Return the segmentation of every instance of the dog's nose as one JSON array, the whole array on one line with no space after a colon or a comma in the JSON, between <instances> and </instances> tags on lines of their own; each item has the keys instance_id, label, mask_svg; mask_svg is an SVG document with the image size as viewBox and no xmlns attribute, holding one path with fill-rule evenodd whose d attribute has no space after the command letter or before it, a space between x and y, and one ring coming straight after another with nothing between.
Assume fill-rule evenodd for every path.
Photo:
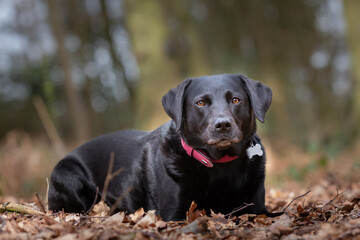
<instances>
[{"instance_id":1,"label":"dog's nose","mask_svg":"<svg viewBox=\"0 0 360 240\"><path fill-rule=\"evenodd\" d=\"M218 118L215 122L215 130L221 132L225 132L230 130L231 128L231 123L229 119L225 118Z\"/></svg>"}]
</instances>

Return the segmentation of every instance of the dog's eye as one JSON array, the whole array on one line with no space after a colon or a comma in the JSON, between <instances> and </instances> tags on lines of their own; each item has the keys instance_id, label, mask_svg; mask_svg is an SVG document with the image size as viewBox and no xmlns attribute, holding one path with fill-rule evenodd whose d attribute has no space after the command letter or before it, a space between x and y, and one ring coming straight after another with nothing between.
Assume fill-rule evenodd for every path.
<instances>
[{"instance_id":1,"label":"dog's eye","mask_svg":"<svg viewBox=\"0 0 360 240\"><path fill-rule=\"evenodd\" d=\"M201 107L205 105L205 102L202 100L200 100L196 102L197 107L198 106L202 106Z\"/></svg>"},{"instance_id":2,"label":"dog's eye","mask_svg":"<svg viewBox=\"0 0 360 240\"><path fill-rule=\"evenodd\" d=\"M241 103L239 102L242 101L238 98L234 97L232 100L232 103L235 104Z\"/></svg>"}]
</instances>

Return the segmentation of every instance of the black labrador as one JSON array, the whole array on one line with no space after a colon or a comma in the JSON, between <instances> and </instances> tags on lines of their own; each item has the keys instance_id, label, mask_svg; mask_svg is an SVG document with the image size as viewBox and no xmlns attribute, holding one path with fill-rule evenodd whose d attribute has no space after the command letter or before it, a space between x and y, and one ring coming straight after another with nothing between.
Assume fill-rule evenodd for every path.
<instances>
[{"instance_id":1,"label":"black labrador","mask_svg":"<svg viewBox=\"0 0 360 240\"><path fill-rule=\"evenodd\" d=\"M264 84L250 79L242 74L225 74L187 79L175 88L170 90L162 99L163 107L172 120L151 132L129 130L116 132L97 137L74 150L58 163L52 173L49 192L49 208L54 211L77 212L87 211L92 206L95 199L100 199L106 176L111 152L114 153L114 171L123 167L123 172L111 180L106 195L106 203L111 207L121 195L123 199L116 207L117 211L133 212L142 207L146 210L153 209L165 220L177 220L184 219L191 202L195 201L200 209L226 214L245 203L255 204L236 214L253 213L274 216L279 214L268 212L265 206L265 191L264 187L265 171L265 151L256 132L256 118L262 123L272 100L272 90ZM131 192L123 194L129 187L133 187Z\"/></svg>"}]
</instances>

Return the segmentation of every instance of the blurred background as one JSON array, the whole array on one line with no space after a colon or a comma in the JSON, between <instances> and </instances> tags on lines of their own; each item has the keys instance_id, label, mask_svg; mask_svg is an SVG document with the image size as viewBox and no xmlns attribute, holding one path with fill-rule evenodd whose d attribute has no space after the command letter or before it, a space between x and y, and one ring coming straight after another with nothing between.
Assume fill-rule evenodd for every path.
<instances>
[{"instance_id":1,"label":"blurred background","mask_svg":"<svg viewBox=\"0 0 360 240\"><path fill-rule=\"evenodd\" d=\"M346 183L359 179L360 163L360 29L360 0L326 0L322 1L304 0L291 1L283 0L224 0L220 1L190 0L169 1L163 0L61 0L0 0L0 194L21 197L33 196L34 192L46 193L46 180L57 161L69 151L95 136L112 131L131 128L150 130L169 120L161 105L161 97L170 89L188 77L226 73L243 73L270 86L273 90L273 101L264 124L257 123L268 152L268 185L282 186L290 181L305 184L321 180Z\"/></svg>"}]
</instances>

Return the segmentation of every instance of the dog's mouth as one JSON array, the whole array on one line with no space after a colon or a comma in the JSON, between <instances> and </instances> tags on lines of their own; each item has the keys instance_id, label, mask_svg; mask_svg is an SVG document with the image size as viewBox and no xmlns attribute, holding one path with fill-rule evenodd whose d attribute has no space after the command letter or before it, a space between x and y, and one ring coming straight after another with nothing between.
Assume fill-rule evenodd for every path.
<instances>
[{"instance_id":1,"label":"dog's mouth","mask_svg":"<svg viewBox=\"0 0 360 240\"><path fill-rule=\"evenodd\" d=\"M225 149L228 148L237 143L240 142L239 138L235 138L231 139L221 138L223 139L211 139L206 143L209 145L213 146L217 148Z\"/></svg>"}]
</instances>

